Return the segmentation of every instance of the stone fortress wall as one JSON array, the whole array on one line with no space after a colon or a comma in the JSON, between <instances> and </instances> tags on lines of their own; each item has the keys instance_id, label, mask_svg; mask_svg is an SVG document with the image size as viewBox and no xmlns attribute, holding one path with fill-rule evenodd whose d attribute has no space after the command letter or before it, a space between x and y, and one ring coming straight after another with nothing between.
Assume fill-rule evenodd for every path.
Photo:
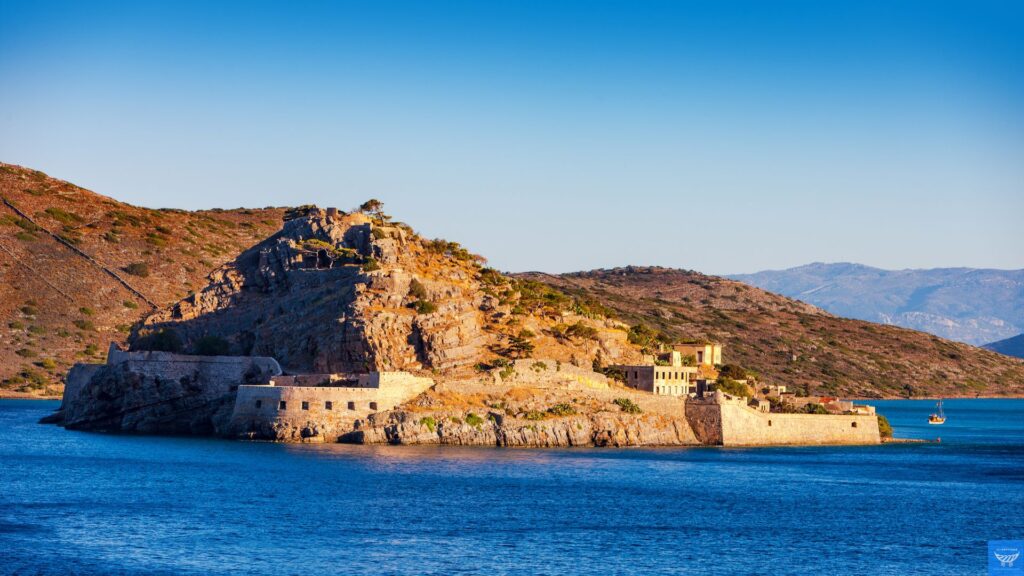
<instances>
[{"instance_id":1,"label":"stone fortress wall","mask_svg":"<svg viewBox=\"0 0 1024 576\"><path fill-rule=\"evenodd\" d=\"M332 374L285 376L274 378L269 385L239 385L229 427L230 434L244 437L280 440L306 440L333 441L351 430L356 420L365 418L371 413L393 409L429 389L434 383L432 379L403 372L375 372L353 376Z\"/></svg>"},{"instance_id":2,"label":"stone fortress wall","mask_svg":"<svg viewBox=\"0 0 1024 576\"><path fill-rule=\"evenodd\" d=\"M707 399L691 399L686 404L686 417L697 436L704 444L728 446L815 445L838 445L877 444L881 441L876 415L831 415L788 414L764 412L748 406L745 400L717 392Z\"/></svg>"}]
</instances>

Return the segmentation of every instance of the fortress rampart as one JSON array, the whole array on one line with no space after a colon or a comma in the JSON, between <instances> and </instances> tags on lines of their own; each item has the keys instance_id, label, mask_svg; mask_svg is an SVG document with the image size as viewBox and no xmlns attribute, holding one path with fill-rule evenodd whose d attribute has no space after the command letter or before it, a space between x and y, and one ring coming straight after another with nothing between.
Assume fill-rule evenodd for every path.
<instances>
[{"instance_id":1,"label":"fortress rampart","mask_svg":"<svg viewBox=\"0 0 1024 576\"><path fill-rule=\"evenodd\" d=\"M339 378L332 380L330 375L311 375L300 377L285 376L274 379L272 385L242 385L238 389L229 427L230 434L246 437L282 440L307 440L332 441L350 431L355 421L375 412L390 410L429 389L434 383L432 379L401 372L376 372L360 375L353 381ZM297 381L303 383L307 380L317 382L351 382L351 385L324 385L320 386L292 385Z\"/></svg>"},{"instance_id":2,"label":"fortress rampart","mask_svg":"<svg viewBox=\"0 0 1024 576\"><path fill-rule=\"evenodd\" d=\"M877 418L873 415L834 415L790 414L763 412L747 406L745 400L718 393L705 400L695 399L686 403L686 417L698 438L705 444L728 446L815 445L834 445L879 444L880 440Z\"/></svg>"}]
</instances>

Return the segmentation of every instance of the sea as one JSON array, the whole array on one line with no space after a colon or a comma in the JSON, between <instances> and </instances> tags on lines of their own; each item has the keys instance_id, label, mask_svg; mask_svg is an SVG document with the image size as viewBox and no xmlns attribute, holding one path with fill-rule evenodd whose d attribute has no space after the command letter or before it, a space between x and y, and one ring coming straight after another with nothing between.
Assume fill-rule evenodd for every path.
<instances>
[{"instance_id":1,"label":"sea","mask_svg":"<svg viewBox=\"0 0 1024 576\"><path fill-rule=\"evenodd\" d=\"M875 401L894 426L897 436L942 442L855 447L606 449L506 449L483 447L296 445L178 437L155 437L76 432L36 422L59 405L51 401L0 400L0 574L108 575L333 574L636 574L963 575L986 574L988 540L1024 540L1024 400L947 400L945 426L927 425L932 401Z\"/></svg>"}]
</instances>

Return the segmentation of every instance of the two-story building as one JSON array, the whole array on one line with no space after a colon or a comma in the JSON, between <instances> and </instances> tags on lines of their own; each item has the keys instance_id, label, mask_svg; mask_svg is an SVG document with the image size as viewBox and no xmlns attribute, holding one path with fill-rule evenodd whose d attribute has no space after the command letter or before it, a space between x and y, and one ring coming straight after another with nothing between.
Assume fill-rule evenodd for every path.
<instances>
[{"instance_id":1,"label":"two-story building","mask_svg":"<svg viewBox=\"0 0 1024 576\"><path fill-rule=\"evenodd\" d=\"M614 366L623 373L627 386L659 395L676 396L685 396L696 392L696 377L700 369L694 366L684 366L682 361L683 355L676 351L672 351L666 356L666 360L663 364L625 365Z\"/></svg>"}]
</instances>

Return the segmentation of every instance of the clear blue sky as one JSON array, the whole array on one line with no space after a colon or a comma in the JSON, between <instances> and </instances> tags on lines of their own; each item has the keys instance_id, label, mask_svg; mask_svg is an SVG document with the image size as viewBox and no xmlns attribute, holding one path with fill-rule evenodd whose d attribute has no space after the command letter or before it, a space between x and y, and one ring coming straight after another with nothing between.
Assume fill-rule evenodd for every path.
<instances>
[{"instance_id":1,"label":"clear blue sky","mask_svg":"<svg viewBox=\"0 0 1024 576\"><path fill-rule=\"evenodd\" d=\"M723 274L825 261L855 261L888 268L951 266L1024 268L1024 2L922 2L446 1L277 2L0 2L0 160L32 167L127 202L148 206L189 208L317 204L349 208L370 197L381 198L390 212L428 235L458 240L505 270L567 271L630 264L657 264Z\"/></svg>"}]
</instances>

